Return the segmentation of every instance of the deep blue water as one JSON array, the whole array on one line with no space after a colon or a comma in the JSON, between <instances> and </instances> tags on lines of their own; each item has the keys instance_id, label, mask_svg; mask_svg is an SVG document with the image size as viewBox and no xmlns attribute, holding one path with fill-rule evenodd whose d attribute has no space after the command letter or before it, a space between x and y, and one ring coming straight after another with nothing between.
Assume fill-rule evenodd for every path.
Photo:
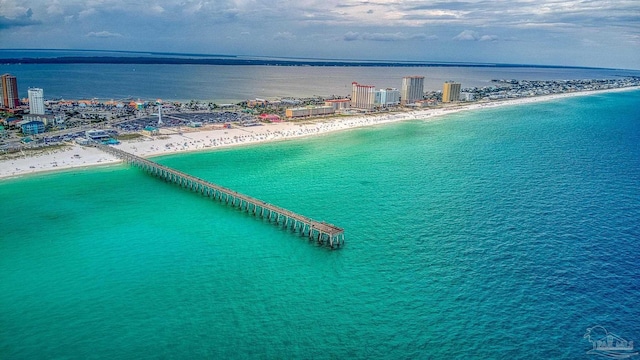
<instances>
[{"instance_id":1,"label":"deep blue water","mask_svg":"<svg viewBox=\"0 0 640 360\"><path fill-rule=\"evenodd\" d=\"M27 177L0 182L2 206L0 252L0 359L74 358L457 358L586 359L591 345L583 336L588 327L600 325L628 340L640 340L640 253L640 91L565 99L530 105L454 114L436 121L416 121L366 128L294 141L158 158L159 162L346 229L346 247L334 252L293 234L122 165Z\"/></svg>"}]
</instances>

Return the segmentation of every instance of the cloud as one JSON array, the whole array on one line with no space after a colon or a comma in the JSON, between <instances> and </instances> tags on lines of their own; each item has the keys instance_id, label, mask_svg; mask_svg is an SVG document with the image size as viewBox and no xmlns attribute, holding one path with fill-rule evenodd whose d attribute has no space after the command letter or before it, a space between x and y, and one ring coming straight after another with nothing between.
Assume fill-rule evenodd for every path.
<instances>
[{"instance_id":1,"label":"cloud","mask_svg":"<svg viewBox=\"0 0 640 360\"><path fill-rule=\"evenodd\" d=\"M22 14L17 14L14 16L10 16L0 15L0 30L12 28L17 27L21 27L40 24L41 22L32 18L33 12L31 8L23 10Z\"/></svg>"},{"instance_id":2,"label":"cloud","mask_svg":"<svg viewBox=\"0 0 640 360\"><path fill-rule=\"evenodd\" d=\"M383 41L381 42L390 41L407 41L414 40L419 41L434 40L438 37L434 35L418 34L406 34L401 32L391 33L372 33L366 32L362 33L356 32L348 32L343 35L343 41Z\"/></svg>"},{"instance_id":3,"label":"cloud","mask_svg":"<svg viewBox=\"0 0 640 360\"><path fill-rule=\"evenodd\" d=\"M517 0L491 0L435 0L431 1L411 0L392 1L384 0L361 0L344 2L339 0L285 0L281 1L257 0L139 0L134 2L123 0L0 0L0 21L5 27L32 24L16 17L16 10L24 13L27 1L37 14L36 18L48 24L58 23L71 16L77 21L102 21L107 18L138 17L142 23L151 22L151 18L173 24L200 24L219 25L223 22L231 23L253 24L257 21L275 23L283 22L293 26L319 25L337 27L341 25L348 29L367 27L371 33L385 34L410 28L427 28L429 33L437 33L439 28L452 25L465 28L498 28L502 30L535 28L556 32L569 27L615 27L625 34L637 32L637 24L640 19L640 3L636 0ZM501 40L506 35L500 34Z\"/></svg>"},{"instance_id":4,"label":"cloud","mask_svg":"<svg viewBox=\"0 0 640 360\"><path fill-rule=\"evenodd\" d=\"M296 36L293 34L289 32L279 32L275 34L273 38L274 40L278 40L291 41L296 39Z\"/></svg>"},{"instance_id":5,"label":"cloud","mask_svg":"<svg viewBox=\"0 0 640 360\"><path fill-rule=\"evenodd\" d=\"M631 32L638 29L637 25L640 20L640 3L636 0L516 0L502 0L488 1L484 0L434 1L407 0L399 1L377 0L366 0L333 7L332 11L341 15L337 23L363 23L368 26L385 27L407 26L414 27L432 27L436 25L448 26L453 25L469 27L496 27L504 29L543 26L554 27L553 31L567 27L594 28L615 27L624 32ZM373 17L364 15L373 9L378 16ZM318 12L325 10L320 3L312 3L319 7Z\"/></svg>"},{"instance_id":6,"label":"cloud","mask_svg":"<svg viewBox=\"0 0 640 360\"><path fill-rule=\"evenodd\" d=\"M454 40L463 41L475 41L479 40L480 36L476 31L469 30L465 30L453 38Z\"/></svg>"},{"instance_id":7,"label":"cloud","mask_svg":"<svg viewBox=\"0 0 640 360\"><path fill-rule=\"evenodd\" d=\"M240 16L257 10L266 5L263 1L259 1L246 2L239 0L205 1L198 0L174 1L165 2L164 9L173 9L168 13L180 14L184 17L188 18L192 17L200 20L204 18L215 19L233 20Z\"/></svg>"},{"instance_id":8,"label":"cloud","mask_svg":"<svg viewBox=\"0 0 640 360\"><path fill-rule=\"evenodd\" d=\"M584 46L581 39L590 39L611 53L621 53L616 57L611 57L611 66L621 66L617 62L631 63L636 69L640 39L640 1L632 0L391 0L146 0L0 0L0 33L7 38L23 38L29 32L30 46L70 48L79 47L99 47L102 40L115 38L122 49L205 51L232 53L272 54L289 50L307 56L362 58L369 56L380 43L389 47L389 53L402 58L450 56L453 61L460 52L461 43L483 45L499 42L504 53L496 53L488 46L479 46L474 55L477 60L502 59L530 61L532 52L538 55L539 62L570 63L581 61L586 64L596 57L605 59L604 51L595 52L595 47ZM429 50L417 51L410 46L429 43ZM293 49L286 48L289 41L303 40Z\"/></svg>"},{"instance_id":9,"label":"cloud","mask_svg":"<svg viewBox=\"0 0 640 360\"><path fill-rule=\"evenodd\" d=\"M161 14L165 12L165 9L161 6L157 4L154 5L150 7L149 8L150 11L156 14Z\"/></svg>"},{"instance_id":10,"label":"cloud","mask_svg":"<svg viewBox=\"0 0 640 360\"><path fill-rule=\"evenodd\" d=\"M64 10L57 0L53 1L47 5L46 10L47 14L57 16L55 15L60 15L64 14Z\"/></svg>"},{"instance_id":11,"label":"cloud","mask_svg":"<svg viewBox=\"0 0 640 360\"><path fill-rule=\"evenodd\" d=\"M479 41L496 41L498 40L498 36L496 35L484 35L480 37Z\"/></svg>"},{"instance_id":12,"label":"cloud","mask_svg":"<svg viewBox=\"0 0 640 360\"><path fill-rule=\"evenodd\" d=\"M343 40L348 41L355 41L360 39L360 34L357 32L348 32L344 34L343 39Z\"/></svg>"},{"instance_id":13,"label":"cloud","mask_svg":"<svg viewBox=\"0 0 640 360\"><path fill-rule=\"evenodd\" d=\"M481 35L477 32L472 30L464 30L452 39L459 41L496 41L500 38L496 35Z\"/></svg>"},{"instance_id":14,"label":"cloud","mask_svg":"<svg viewBox=\"0 0 640 360\"><path fill-rule=\"evenodd\" d=\"M81 19L89 17L98 13L98 11L94 8L89 8L84 10L83 10L78 13L78 17Z\"/></svg>"},{"instance_id":15,"label":"cloud","mask_svg":"<svg viewBox=\"0 0 640 360\"><path fill-rule=\"evenodd\" d=\"M123 37L123 35L118 33L113 33L106 31L102 31L98 32L90 32L87 34L86 35L87 37L102 38L106 38Z\"/></svg>"}]
</instances>

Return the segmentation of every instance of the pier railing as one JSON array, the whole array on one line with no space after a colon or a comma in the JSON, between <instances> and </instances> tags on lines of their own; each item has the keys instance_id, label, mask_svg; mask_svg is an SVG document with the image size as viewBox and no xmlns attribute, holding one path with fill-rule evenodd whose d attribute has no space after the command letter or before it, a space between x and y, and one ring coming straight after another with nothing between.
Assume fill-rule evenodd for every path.
<instances>
[{"instance_id":1,"label":"pier railing","mask_svg":"<svg viewBox=\"0 0 640 360\"><path fill-rule=\"evenodd\" d=\"M334 225L324 222L320 222L286 209L240 193L225 187L220 186L180 171L110 146L95 143L95 147L105 152L117 157L130 164L138 167L150 174L213 199L232 206L260 218L266 219L274 224L291 230L300 235L316 241L320 245L326 245L333 249L344 245L344 230Z\"/></svg>"}]
</instances>

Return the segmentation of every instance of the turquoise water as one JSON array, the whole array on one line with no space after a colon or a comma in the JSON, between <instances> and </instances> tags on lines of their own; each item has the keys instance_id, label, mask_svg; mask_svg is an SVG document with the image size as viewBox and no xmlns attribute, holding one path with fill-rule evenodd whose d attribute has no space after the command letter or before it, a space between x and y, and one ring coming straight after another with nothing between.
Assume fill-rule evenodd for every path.
<instances>
[{"instance_id":1,"label":"turquoise water","mask_svg":"<svg viewBox=\"0 0 640 360\"><path fill-rule=\"evenodd\" d=\"M479 358L586 358L591 345L583 336L587 328L598 324L629 340L640 341L640 273L638 255L640 248L640 92L635 91L457 114L432 122L417 121L354 130L313 138L234 149L157 158L159 162L346 229L346 247L332 252L294 234L121 165L0 181L2 204L0 254L0 359L65 358Z\"/></svg>"}]
</instances>

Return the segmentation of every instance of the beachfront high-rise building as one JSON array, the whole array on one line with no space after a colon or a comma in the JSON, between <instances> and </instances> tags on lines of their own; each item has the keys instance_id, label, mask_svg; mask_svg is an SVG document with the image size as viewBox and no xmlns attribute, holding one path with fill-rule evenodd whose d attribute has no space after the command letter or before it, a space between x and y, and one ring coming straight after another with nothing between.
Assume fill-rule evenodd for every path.
<instances>
[{"instance_id":1,"label":"beachfront high-rise building","mask_svg":"<svg viewBox=\"0 0 640 360\"><path fill-rule=\"evenodd\" d=\"M43 93L43 89L39 88L29 88L28 91L29 104L30 114L45 114L44 100Z\"/></svg>"},{"instance_id":2,"label":"beachfront high-rise building","mask_svg":"<svg viewBox=\"0 0 640 360\"><path fill-rule=\"evenodd\" d=\"M364 109L373 109L375 100L375 86L358 84L357 82L352 82L352 89L351 106L355 108Z\"/></svg>"},{"instance_id":3,"label":"beachfront high-rise building","mask_svg":"<svg viewBox=\"0 0 640 360\"><path fill-rule=\"evenodd\" d=\"M3 74L0 79L2 91L2 107L10 109L14 109L20 106L20 102L18 94L17 82L16 77L9 74Z\"/></svg>"},{"instance_id":4,"label":"beachfront high-rise building","mask_svg":"<svg viewBox=\"0 0 640 360\"><path fill-rule=\"evenodd\" d=\"M452 81L448 81L443 84L442 102L450 102L459 101L460 98L461 84Z\"/></svg>"},{"instance_id":5,"label":"beachfront high-rise building","mask_svg":"<svg viewBox=\"0 0 640 360\"><path fill-rule=\"evenodd\" d=\"M384 89L380 89L375 92L375 104L383 107L399 105L400 101L400 90L393 88L386 88Z\"/></svg>"},{"instance_id":6,"label":"beachfront high-rise building","mask_svg":"<svg viewBox=\"0 0 640 360\"><path fill-rule=\"evenodd\" d=\"M424 95L424 76L406 76L408 77L403 77L402 82L401 93L400 95L402 104L414 103L415 101L422 100Z\"/></svg>"}]
</instances>

